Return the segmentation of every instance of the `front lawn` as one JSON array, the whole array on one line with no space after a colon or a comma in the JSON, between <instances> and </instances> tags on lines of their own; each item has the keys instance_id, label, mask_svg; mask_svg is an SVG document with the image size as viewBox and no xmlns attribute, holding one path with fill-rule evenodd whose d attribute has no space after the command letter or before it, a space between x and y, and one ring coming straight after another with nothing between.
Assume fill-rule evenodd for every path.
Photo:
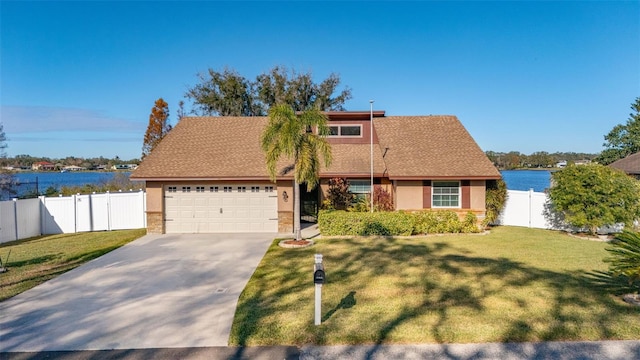
<instances>
[{"instance_id":1,"label":"front lawn","mask_svg":"<svg viewBox=\"0 0 640 360\"><path fill-rule=\"evenodd\" d=\"M0 301L5 300L76 267L92 259L96 258L121 246L146 234L146 229L137 229L103 232L91 232L68 234L50 235L16 241L0 244L0 256L4 265L8 267L9 271L4 273L0 273ZM8 264L4 264L10 252Z\"/></svg>"},{"instance_id":2,"label":"front lawn","mask_svg":"<svg viewBox=\"0 0 640 360\"><path fill-rule=\"evenodd\" d=\"M415 238L375 238L319 239L313 247L301 249L283 249L273 243L240 298L230 337L230 345L422 343L452 343L571 340L640 339L640 308L631 306L599 289L585 276L586 272L608 269L602 259L607 256L605 243L574 238L559 232L513 227L497 227L487 235L452 235ZM322 325L314 327L314 289L312 273L314 253L323 254L327 277L322 293Z\"/></svg>"}]
</instances>

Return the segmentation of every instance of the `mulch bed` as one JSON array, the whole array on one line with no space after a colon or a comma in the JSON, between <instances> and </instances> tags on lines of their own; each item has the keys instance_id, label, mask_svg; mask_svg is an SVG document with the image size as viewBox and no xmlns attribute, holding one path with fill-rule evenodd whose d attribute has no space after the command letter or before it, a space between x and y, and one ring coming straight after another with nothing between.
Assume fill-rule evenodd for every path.
<instances>
[{"instance_id":1,"label":"mulch bed","mask_svg":"<svg viewBox=\"0 0 640 360\"><path fill-rule=\"evenodd\" d=\"M279 246L285 248L302 248L310 246L314 244L313 240L306 240L304 239L300 240L290 239L286 239L279 242Z\"/></svg>"}]
</instances>

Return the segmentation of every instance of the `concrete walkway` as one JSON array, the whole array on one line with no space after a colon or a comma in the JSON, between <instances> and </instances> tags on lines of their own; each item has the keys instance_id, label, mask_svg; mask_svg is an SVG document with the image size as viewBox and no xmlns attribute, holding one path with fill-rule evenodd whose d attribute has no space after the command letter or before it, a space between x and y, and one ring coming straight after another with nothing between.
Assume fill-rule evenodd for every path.
<instances>
[{"instance_id":1,"label":"concrete walkway","mask_svg":"<svg viewBox=\"0 0 640 360\"><path fill-rule=\"evenodd\" d=\"M158 359L213 360L249 359L254 360L327 360L340 359L359 360L428 359L461 360L573 360L577 359L588 360L625 360L640 359L640 341L598 341L594 342L497 343L479 344L445 344L399 345L331 346L307 346L300 348L289 346L255 347L213 347L191 348L140 349L124 350L29 353L0 353L0 359L7 360L47 359L54 360L80 360L103 359L135 360Z\"/></svg>"},{"instance_id":2,"label":"concrete walkway","mask_svg":"<svg viewBox=\"0 0 640 360\"><path fill-rule=\"evenodd\" d=\"M275 234L192 234L186 235L148 235L0 304L0 351L88 350L227 346L238 297L274 238Z\"/></svg>"}]
</instances>

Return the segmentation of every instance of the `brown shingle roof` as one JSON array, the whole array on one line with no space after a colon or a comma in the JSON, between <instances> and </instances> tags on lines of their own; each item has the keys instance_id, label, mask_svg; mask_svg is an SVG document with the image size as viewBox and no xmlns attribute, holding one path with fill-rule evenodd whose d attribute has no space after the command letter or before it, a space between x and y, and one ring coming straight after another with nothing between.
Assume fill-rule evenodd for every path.
<instances>
[{"instance_id":1,"label":"brown shingle roof","mask_svg":"<svg viewBox=\"0 0 640 360\"><path fill-rule=\"evenodd\" d=\"M260 146L260 136L268 121L267 117L188 117L182 119L176 126L144 160L131 176L135 179L268 179L264 156ZM500 174L460 123L455 116L436 116L406 117L375 117L374 124L380 144L374 145L374 172L376 176L385 175L393 178L499 178ZM370 144L332 144L333 162L328 169L322 169L321 177L341 176L367 176L370 172ZM283 160L279 165L280 169L291 162Z\"/></svg>"},{"instance_id":2,"label":"brown shingle roof","mask_svg":"<svg viewBox=\"0 0 640 360\"><path fill-rule=\"evenodd\" d=\"M262 129L268 124L268 118L264 117L187 117L182 119L145 159L133 173L132 178L150 179L161 178L268 178L264 156L260 147L260 138Z\"/></svg>"},{"instance_id":3,"label":"brown shingle roof","mask_svg":"<svg viewBox=\"0 0 640 360\"><path fill-rule=\"evenodd\" d=\"M640 152L629 155L622 159L616 161L610 164L609 166L623 171L628 174L632 175L636 175L640 174Z\"/></svg>"},{"instance_id":4,"label":"brown shingle roof","mask_svg":"<svg viewBox=\"0 0 640 360\"><path fill-rule=\"evenodd\" d=\"M387 165L390 178L478 178L499 178L501 175L455 116L392 116L383 118L374 118L374 124L380 143L381 150L386 151L384 159Z\"/></svg>"},{"instance_id":5,"label":"brown shingle roof","mask_svg":"<svg viewBox=\"0 0 640 360\"><path fill-rule=\"evenodd\" d=\"M371 150L369 144L332 144L332 163L329 169L321 168L321 177L330 177L339 176L346 177L353 176L368 177L371 171L370 164ZM382 157L382 153L378 144L374 144L373 154L374 156L374 175L381 176L385 173L386 167Z\"/></svg>"}]
</instances>

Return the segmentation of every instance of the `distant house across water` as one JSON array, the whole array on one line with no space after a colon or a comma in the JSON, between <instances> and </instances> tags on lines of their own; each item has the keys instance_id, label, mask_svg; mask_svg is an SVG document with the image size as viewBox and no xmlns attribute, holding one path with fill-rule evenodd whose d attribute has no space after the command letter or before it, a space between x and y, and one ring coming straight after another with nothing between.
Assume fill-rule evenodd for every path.
<instances>
[{"instance_id":1,"label":"distant house across water","mask_svg":"<svg viewBox=\"0 0 640 360\"><path fill-rule=\"evenodd\" d=\"M112 168L114 170L133 170L137 169L138 165L136 164L116 164L118 165L113 165Z\"/></svg>"},{"instance_id":2,"label":"distant house across water","mask_svg":"<svg viewBox=\"0 0 640 360\"><path fill-rule=\"evenodd\" d=\"M32 170L41 171L51 171L55 170L55 164L49 162L43 161L39 162L37 162L32 164Z\"/></svg>"}]
</instances>

